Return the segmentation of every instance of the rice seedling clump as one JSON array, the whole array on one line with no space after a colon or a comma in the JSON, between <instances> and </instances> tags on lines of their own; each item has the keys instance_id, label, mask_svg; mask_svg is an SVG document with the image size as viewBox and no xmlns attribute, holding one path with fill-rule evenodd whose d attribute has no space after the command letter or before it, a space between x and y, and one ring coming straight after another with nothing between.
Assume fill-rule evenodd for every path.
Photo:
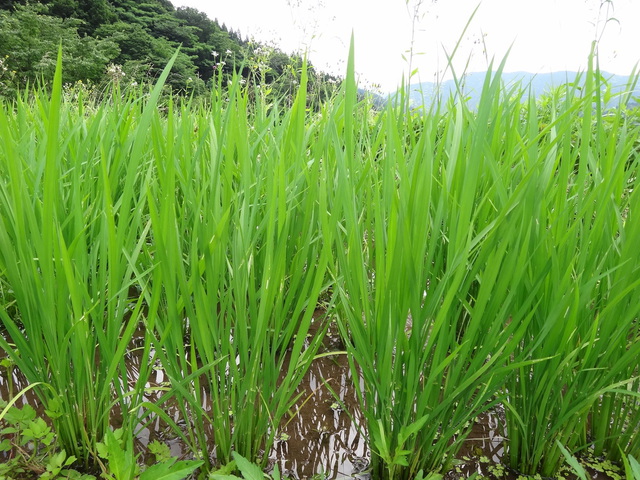
<instances>
[{"instance_id":1,"label":"rice seedling clump","mask_svg":"<svg viewBox=\"0 0 640 480\"><path fill-rule=\"evenodd\" d=\"M523 85L506 88L501 81L504 62L487 74L480 102L473 110L457 96L415 109L401 97L378 110L357 94L352 50L346 78L338 95L316 110L308 107L306 69L301 70L297 95L289 106L236 79L223 88L221 81L207 101L173 97L162 90L172 63L149 93L115 91L101 100L64 98L59 65L50 93L37 89L0 106L0 348L27 379L49 417L59 445L85 471L114 468L113 445L125 451L153 422L160 422L181 439L191 469L205 474L227 465L264 468L284 424L296 413L297 391L331 324L340 332L348 360L371 456L367 471L376 479L412 479L447 473L478 415L500 404L506 413L506 465L521 474L553 476L568 459L590 449L633 470L640 455L640 322L640 198L637 190L639 113L627 107L630 94L620 94L616 109L605 105L601 73L593 65L583 74L581 87L566 85L536 100ZM164 372L165 384L150 381L154 367ZM132 372L131 357L141 359Z\"/></svg>"}]
</instances>

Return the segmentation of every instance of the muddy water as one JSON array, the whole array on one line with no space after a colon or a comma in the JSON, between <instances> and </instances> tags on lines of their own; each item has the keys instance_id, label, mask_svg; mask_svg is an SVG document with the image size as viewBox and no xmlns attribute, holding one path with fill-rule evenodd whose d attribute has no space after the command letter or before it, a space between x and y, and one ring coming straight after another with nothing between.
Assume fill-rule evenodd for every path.
<instances>
[{"instance_id":1,"label":"muddy water","mask_svg":"<svg viewBox=\"0 0 640 480\"><path fill-rule=\"evenodd\" d=\"M358 404L348 363L338 336L333 332L326 337L323 353L334 353L315 360L299 388L301 395L296 414L284 421L279 430L279 438L270 455L271 467L276 463L291 479L370 480L370 476L367 472L370 456L365 439L365 433L356 427L365 423ZM493 479L514 480L519 476L502 466L504 451L504 411L499 407L479 416L457 457L457 465L445 475L445 480L455 480L468 477L474 473ZM174 455L179 456L187 453L171 429L157 421L138 432L137 447L144 452L149 441L158 440L169 445ZM15 368L10 374L4 369L0 369L0 398L9 399L27 385L25 380ZM155 368L147 387L158 387L169 384L162 369ZM29 404L43 413L36 396L30 391L16 402L18 406ZM140 365L141 358L132 355L129 359L131 380L135 380ZM182 422L179 409L168 406L166 412L177 422ZM611 477L603 473L592 471L593 479L604 480ZM158 398L151 392L146 400L153 401Z\"/></svg>"},{"instance_id":2,"label":"muddy water","mask_svg":"<svg viewBox=\"0 0 640 480\"><path fill-rule=\"evenodd\" d=\"M281 472L293 479L308 479L312 477L326 479L355 478L369 478L366 474L360 475L369 465L369 454L364 433L356 426L364 424L346 355L339 335L334 331L326 335L318 357L312 364L296 392L300 397L293 410L294 414L284 419L277 433L277 440L269 456L271 469L277 463ZM143 452L146 445L154 440L169 444L173 455L180 456L188 452L170 429L158 421L143 429L138 436L138 445ZM155 368L147 385L150 389L169 385L167 377L160 368ZM131 382L135 381L142 360L139 355L132 355L127 358ZM163 410L178 423L183 421L178 409L169 405ZM146 399L154 403L159 397L150 392ZM207 431L208 438L212 438L212 431ZM206 401L202 408L209 411ZM206 399L207 391L203 390L202 395ZM209 451L214 452L213 441Z\"/></svg>"},{"instance_id":3,"label":"muddy water","mask_svg":"<svg viewBox=\"0 0 640 480\"><path fill-rule=\"evenodd\" d=\"M312 366L299 389L302 394L297 414L283 422L280 438L286 439L277 442L270 458L279 464L281 471L286 472L293 478L311 478L314 474L321 478L343 478L364 471L370 462L364 434L355 426L363 423L346 357L343 353L317 359Z\"/></svg>"}]
</instances>

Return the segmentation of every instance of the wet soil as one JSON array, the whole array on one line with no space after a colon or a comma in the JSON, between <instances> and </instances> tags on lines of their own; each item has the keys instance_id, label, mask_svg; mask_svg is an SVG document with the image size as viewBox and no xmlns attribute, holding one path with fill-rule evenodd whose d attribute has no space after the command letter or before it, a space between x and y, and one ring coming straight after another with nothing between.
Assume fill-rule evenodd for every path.
<instances>
[{"instance_id":1,"label":"wet soil","mask_svg":"<svg viewBox=\"0 0 640 480\"><path fill-rule=\"evenodd\" d=\"M346 355L337 332L331 330L326 336L322 353L327 354L314 361L298 390L301 395L294 415L284 420L280 428L277 441L270 455L271 467L277 463L281 471L291 479L338 480L374 480L367 472L371 454L366 443L366 433L357 426L364 424ZM468 437L464 442L455 462L455 467L444 475L445 480L456 480L477 474L481 477L498 480L517 480L519 475L505 467L502 462L505 451L504 433L505 429L504 410L499 406L478 416ZM170 428L157 421L138 432L137 445L141 452L146 451L146 445L155 440L168 444L174 456L180 456L187 453ZM9 399L28 384L17 369L0 369L0 399ZM33 391L29 391L16 402L17 407L28 404L44 417L43 409ZM595 464L590 472L594 480L621 479L617 471L599 471ZM149 389L169 384L162 369L156 368L148 384ZM134 380L142 359L132 355L129 359L130 374ZM175 421L181 421L179 410L169 405L165 410ZM156 395L149 393L148 401L157 400ZM565 473L564 478L576 477Z\"/></svg>"}]
</instances>

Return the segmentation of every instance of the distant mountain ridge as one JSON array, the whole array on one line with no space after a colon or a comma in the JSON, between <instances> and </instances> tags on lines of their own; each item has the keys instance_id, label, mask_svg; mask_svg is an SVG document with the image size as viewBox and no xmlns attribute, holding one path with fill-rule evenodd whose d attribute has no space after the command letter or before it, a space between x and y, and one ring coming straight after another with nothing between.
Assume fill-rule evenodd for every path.
<instances>
[{"instance_id":1,"label":"distant mountain ridge","mask_svg":"<svg viewBox=\"0 0 640 480\"><path fill-rule=\"evenodd\" d=\"M576 79L584 86L585 77L584 72L566 71L559 71L547 73L534 73L519 71L520 72L501 73L502 83L507 87L514 86L519 82L523 89L530 92L537 97L553 88L569 83L575 83ZM432 82L423 82L409 86L409 96L411 104L416 107L423 105L430 105L438 94L444 100L448 100L451 95L457 93L455 80L447 80L439 84ZM463 97L468 99L468 103L471 108L476 108L488 72L474 72L465 75L461 80ZM619 93L628 89L631 80L630 76L611 74L607 72L601 72L602 76L611 87L611 93ZM640 97L640 86L636 84L632 96ZM637 99L631 103L637 105ZM398 96L397 92L391 96Z\"/></svg>"}]
</instances>

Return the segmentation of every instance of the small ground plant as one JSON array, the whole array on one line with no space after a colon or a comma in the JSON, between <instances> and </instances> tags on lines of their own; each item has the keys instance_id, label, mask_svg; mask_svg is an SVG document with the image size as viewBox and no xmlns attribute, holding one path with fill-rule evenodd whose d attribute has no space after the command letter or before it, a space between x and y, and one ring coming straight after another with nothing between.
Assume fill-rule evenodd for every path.
<instances>
[{"instance_id":1,"label":"small ground plant","mask_svg":"<svg viewBox=\"0 0 640 480\"><path fill-rule=\"evenodd\" d=\"M64 450L59 451L56 436L49 423L37 415L32 406L26 405L19 407L14 406L14 402L9 403L0 399L0 454L5 458L0 465L0 478L6 479L35 476L44 480L51 480L62 476L79 480L93 480L95 476L82 474L72 468L77 459L73 456L68 456Z\"/></svg>"}]
</instances>

